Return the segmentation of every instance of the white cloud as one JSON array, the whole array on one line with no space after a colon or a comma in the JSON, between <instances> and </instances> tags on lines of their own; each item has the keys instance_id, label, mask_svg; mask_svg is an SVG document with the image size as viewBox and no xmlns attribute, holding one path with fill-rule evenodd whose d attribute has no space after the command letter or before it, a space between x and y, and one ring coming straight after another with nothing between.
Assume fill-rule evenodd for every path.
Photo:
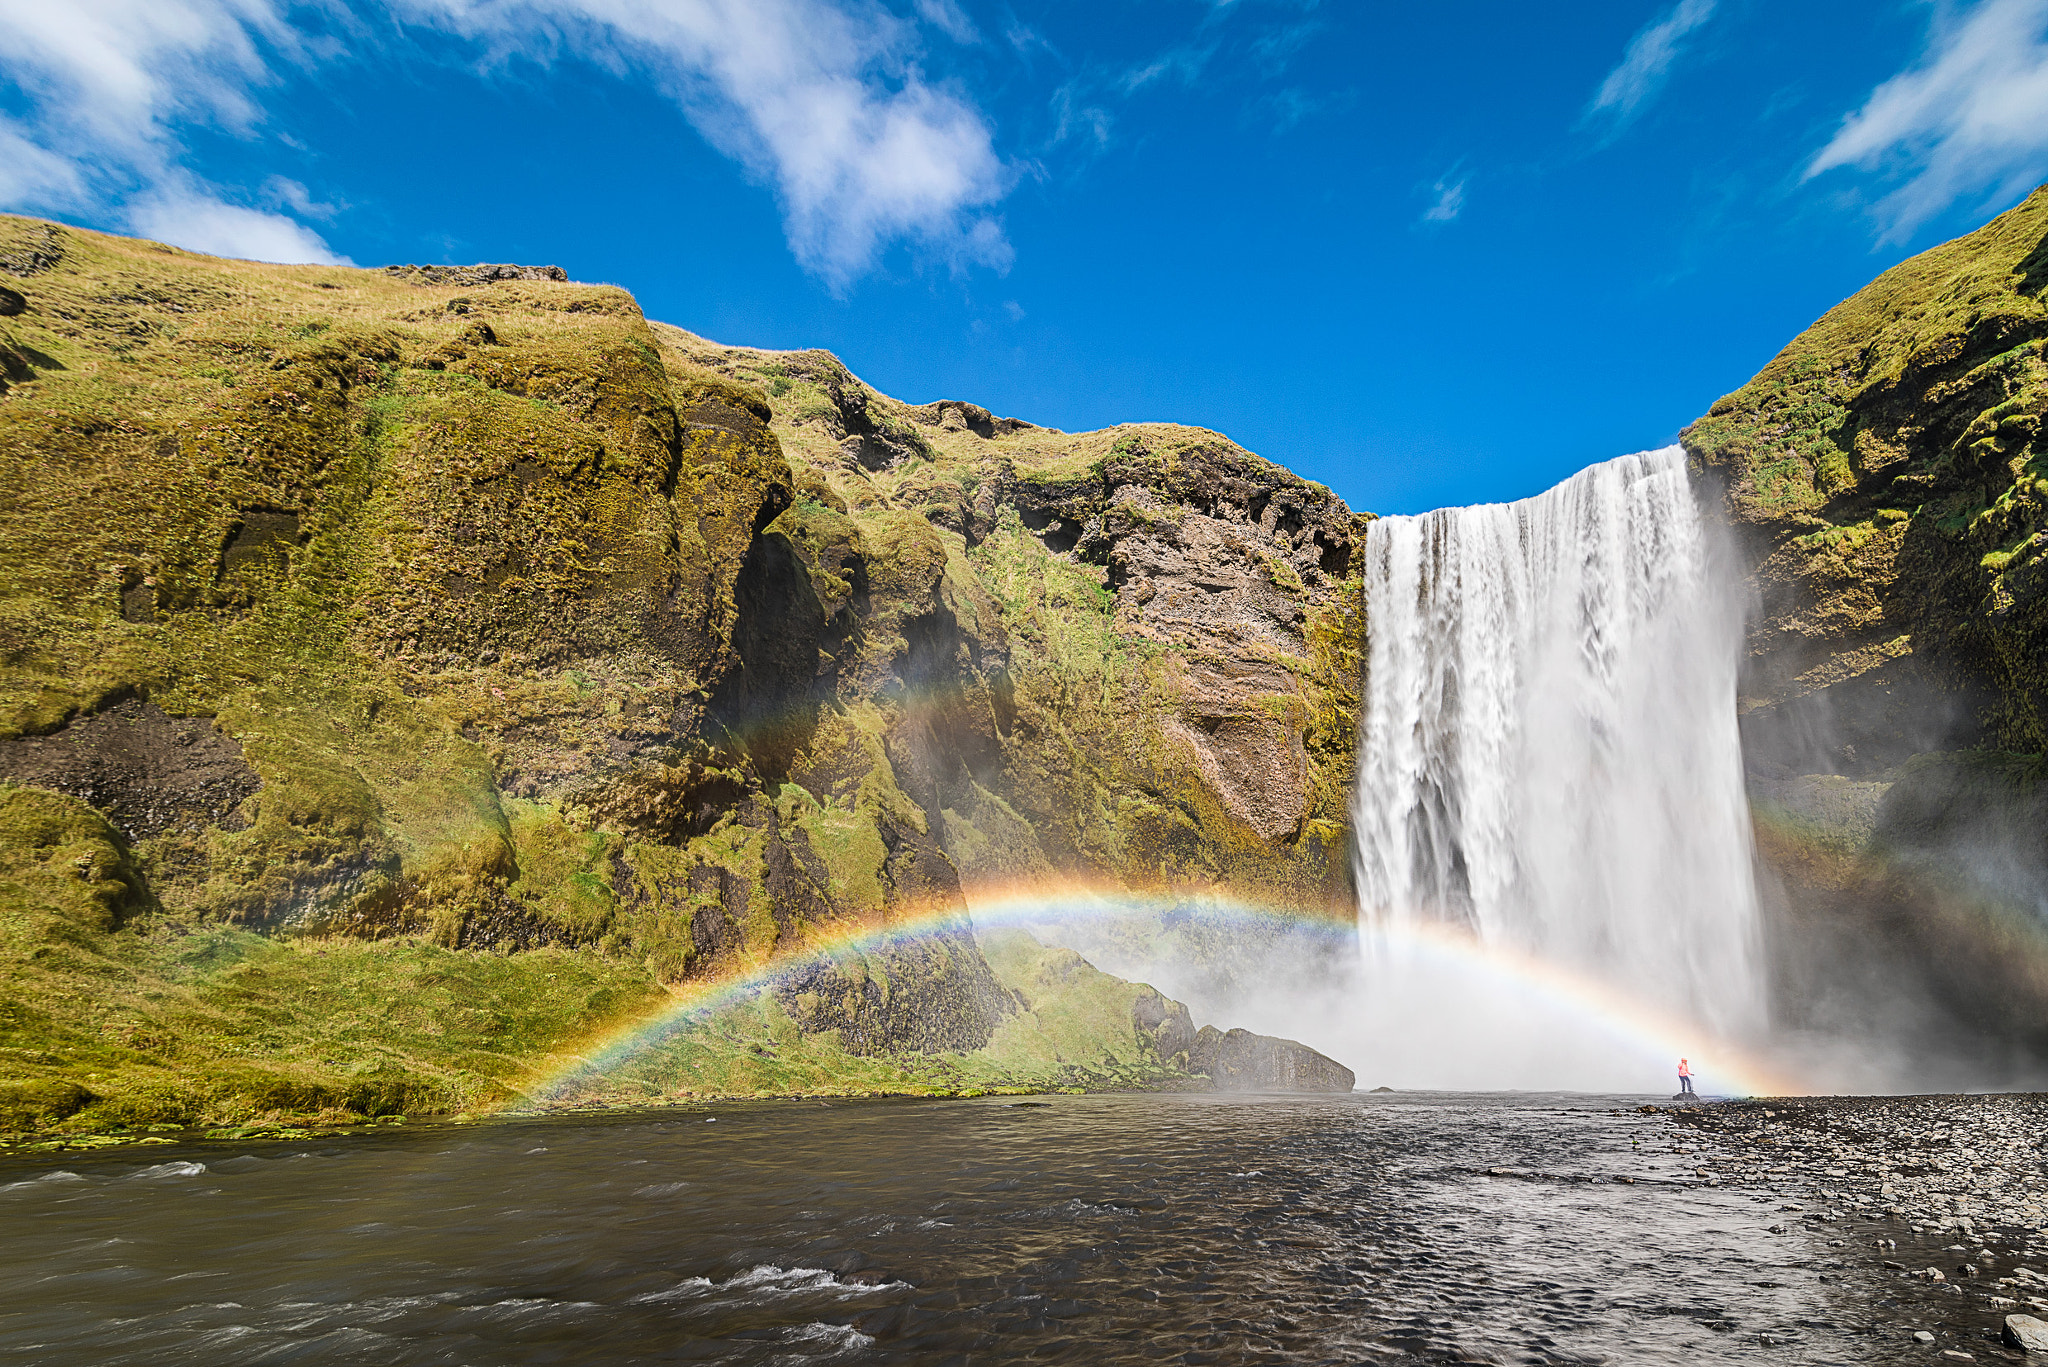
<instances>
[{"instance_id":1,"label":"white cloud","mask_svg":"<svg viewBox=\"0 0 2048 1367\"><path fill-rule=\"evenodd\" d=\"M303 183L282 176L272 175L264 181L264 199L268 202L290 210L302 218L332 220L340 211L341 206L313 200L309 191Z\"/></svg>"},{"instance_id":2,"label":"white cloud","mask_svg":"<svg viewBox=\"0 0 2048 1367\"><path fill-rule=\"evenodd\" d=\"M1878 86L1806 168L1807 178L1848 165L1903 174L1905 182L1879 202L1878 211L1888 239L1900 240L1925 221L1961 199L1996 200L2030 187L2048 175L2048 0L1984 0L1968 9L1938 9L1930 38L1916 65Z\"/></svg>"},{"instance_id":3,"label":"white cloud","mask_svg":"<svg viewBox=\"0 0 2048 1367\"><path fill-rule=\"evenodd\" d=\"M1637 33L1626 48L1622 61L1606 76L1588 108L1588 117L1605 115L1620 123L1631 119L1660 86L1680 53L1683 39L1707 22L1714 14L1718 0L1680 0L1670 12Z\"/></svg>"},{"instance_id":4,"label":"white cloud","mask_svg":"<svg viewBox=\"0 0 2048 1367\"><path fill-rule=\"evenodd\" d=\"M654 85L677 102L701 133L778 193L792 250L802 264L839 290L873 267L888 246L906 241L958 268L973 264L1006 268L1013 253L990 209L1007 194L1015 175L995 151L991 128L972 101L923 74L919 28L873 0L384 0L397 22L383 41L402 44L408 22L471 39L486 66L515 53L545 65L566 53ZM290 217L241 206L185 169L179 130L198 122L248 134L263 120L258 91L274 80L271 61L312 65L340 54L311 47L288 21L290 0L0 0L0 53L34 112L25 123L0 128L0 196L15 207L125 211L129 226L188 246L251 252L327 253L320 236ZM961 42L979 39L955 0L917 0L925 22ZM325 212L302 186L273 176L258 196L305 219ZM310 0L339 22L367 27L364 4L344 10L326 0Z\"/></svg>"},{"instance_id":5,"label":"white cloud","mask_svg":"<svg viewBox=\"0 0 2048 1367\"><path fill-rule=\"evenodd\" d=\"M86 191L78 168L71 160L52 152L37 143L29 130L14 120L0 114L0 204L53 206L79 201Z\"/></svg>"},{"instance_id":6,"label":"white cloud","mask_svg":"<svg viewBox=\"0 0 2048 1367\"><path fill-rule=\"evenodd\" d=\"M1014 176L994 150L992 131L974 104L922 76L915 29L868 0L394 0L400 14L542 60L561 50L639 70L665 88L707 138L775 188L782 202L789 241L799 261L838 290L874 266L881 252L896 241L912 241L958 267L976 263L1006 269L1012 254L1000 226L983 211L1006 195Z\"/></svg>"},{"instance_id":7,"label":"white cloud","mask_svg":"<svg viewBox=\"0 0 2048 1367\"><path fill-rule=\"evenodd\" d=\"M1431 186L1431 191L1436 197L1422 215L1422 221L1447 223L1456 220L1464 208L1465 190L1469 177L1457 176L1454 180L1455 171L1439 179Z\"/></svg>"},{"instance_id":8,"label":"white cloud","mask_svg":"<svg viewBox=\"0 0 2048 1367\"><path fill-rule=\"evenodd\" d=\"M127 204L128 224L141 235L195 251L224 256L272 262L354 264L334 254L319 235L288 216L227 203L196 183L182 184L174 182L154 188Z\"/></svg>"},{"instance_id":9,"label":"white cloud","mask_svg":"<svg viewBox=\"0 0 2048 1367\"><path fill-rule=\"evenodd\" d=\"M0 0L0 49L7 53L6 75L31 102L30 117L0 126L0 201L12 207L57 211L102 209L134 231L193 249L269 260L338 261L319 235L284 216L241 206L179 165L183 149L174 128L199 122L247 133L261 117L250 90L272 78L258 44L297 59L300 43L271 0Z\"/></svg>"}]
</instances>

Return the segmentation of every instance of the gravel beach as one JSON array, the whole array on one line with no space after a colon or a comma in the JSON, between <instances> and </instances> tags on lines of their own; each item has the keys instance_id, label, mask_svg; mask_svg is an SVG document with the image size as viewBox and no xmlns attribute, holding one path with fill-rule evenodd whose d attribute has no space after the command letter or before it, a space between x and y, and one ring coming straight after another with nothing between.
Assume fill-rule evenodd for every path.
<instances>
[{"instance_id":1,"label":"gravel beach","mask_svg":"<svg viewBox=\"0 0 2048 1367\"><path fill-rule=\"evenodd\" d=\"M1677 1130L1675 1149L1700 1185L1752 1190L1759 1199L1777 1199L1788 1222L1803 1222L1842 1254L1842 1267L1858 1261L1898 1280L1908 1299L1926 1305L1925 1292L1948 1299L1953 1308L1930 1330L1929 1357L2048 1360L2044 1353L2024 1354L2000 1340L2007 1315L2048 1315L2048 1095L1811 1098L1710 1102L1667 1110Z\"/></svg>"}]
</instances>

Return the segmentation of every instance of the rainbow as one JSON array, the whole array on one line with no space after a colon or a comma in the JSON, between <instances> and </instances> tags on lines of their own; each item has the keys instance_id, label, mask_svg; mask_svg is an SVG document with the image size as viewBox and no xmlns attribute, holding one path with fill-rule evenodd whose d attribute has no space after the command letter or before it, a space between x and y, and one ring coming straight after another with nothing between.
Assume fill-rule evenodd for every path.
<instances>
[{"instance_id":1,"label":"rainbow","mask_svg":"<svg viewBox=\"0 0 2048 1367\"><path fill-rule=\"evenodd\" d=\"M983 885L968 893L965 908L955 902L897 910L883 922L847 921L812 926L799 946L746 963L716 977L670 985L669 999L647 1015L606 1032L573 1053L559 1056L506 1106L548 1099L577 1079L604 1075L722 1010L752 998L778 978L804 965L879 949L894 940L937 933L1123 915L1149 907L1173 907L1196 901L1271 928L1306 928L1334 943L1355 943L1353 922L1325 913L1291 911L1220 901L1206 893L1180 897L1144 895L1072 881L1056 882L1024 881Z\"/></svg>"},{"instance_id":2,"label":"rainbow","mask_svg":"<svg viewBox=\"0 0 2048 1367\"><path fill-rule=\"evenodd\" d=\"M1407 952L1530 996L1535 1000L1652 1054L1698 1056L1723 1089L1756 1096L1797 1095L1808 1089L1752 1053L1721 1041L1705 1041L1699 1027L1563 966L1501 946L1488 945L1447 924L1415 925L1390 934L1361 936L1354 919L1334 911L1277 907L1246 902L1212 890L1158 895L1078 881L1026 881L978 886L967 893L965 909L952 903L905 910L884 921L830 923L812 928L801 944L712 978L675 984L657 1010L602 1034L572 1053L558 1055L508 1106L557 1099L574 1081L606 1075L693 1026L757 995L779 977L807 964L872 951L900 938L981 928L1114 919L1140 912L1199 906L1204 925L1234 926L1266 936L1300 937L1339 953Z\"/></svg>"}]
</instances>

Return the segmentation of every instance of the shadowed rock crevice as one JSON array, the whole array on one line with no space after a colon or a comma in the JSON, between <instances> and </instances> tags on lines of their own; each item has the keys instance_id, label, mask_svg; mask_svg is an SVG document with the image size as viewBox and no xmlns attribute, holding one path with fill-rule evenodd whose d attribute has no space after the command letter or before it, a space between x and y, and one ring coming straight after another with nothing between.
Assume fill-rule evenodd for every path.
<instances>
[{"instance_id":1,"label":"shadowed rock crevice","mask_svg":"<svg viewBox=\"0 0 2048 1367\"><path fill-rule=\"evenodd\" d=\"M742 564L735 585L736 620L731 643L740 664L721 683L710 704L711 717L771 781L781 781L813 730L820 633L828 622L806 566L786 537L771 531L756 538Z\"/></svg>"}]
</instances>

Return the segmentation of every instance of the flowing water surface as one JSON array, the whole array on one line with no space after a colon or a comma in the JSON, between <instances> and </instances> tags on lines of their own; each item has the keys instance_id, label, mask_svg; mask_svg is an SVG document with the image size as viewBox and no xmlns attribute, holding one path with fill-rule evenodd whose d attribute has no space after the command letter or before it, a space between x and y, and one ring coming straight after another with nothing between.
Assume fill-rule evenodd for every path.
<instances>
[{"instance_id":1,"label":"flowing water surface","mask_svg":"<svg viewBox=\"0 0 2048 1367\"><path fill-rule=\"evenodd\" d=\"M249 1152L219 1145L6 1165L0 1172L0 1362L49 1364L324 1364L1185 1362L1190 1363L1870 1363L1926 1360L1906 1336L1938 1305L1904 1303L1847 1226L1803 1225L1763 1193L1687 1186L1681 1134L1660 1117L1615 1111L1638 1099L1515 1094L1312 1097L1119 1096L753 1103L649 1114L501 1122Z\"/></svg>"}]
</instances>

